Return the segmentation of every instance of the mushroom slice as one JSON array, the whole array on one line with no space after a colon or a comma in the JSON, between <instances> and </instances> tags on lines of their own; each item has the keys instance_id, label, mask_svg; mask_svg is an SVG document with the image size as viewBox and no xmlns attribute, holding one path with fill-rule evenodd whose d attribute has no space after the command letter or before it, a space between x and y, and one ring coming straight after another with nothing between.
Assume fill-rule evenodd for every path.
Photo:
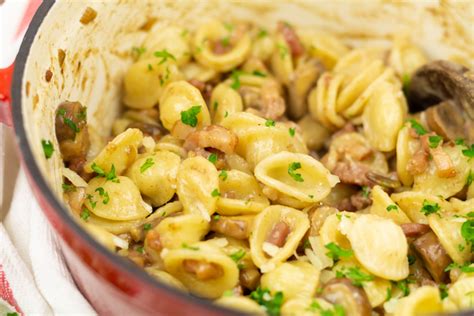
<instances>
[{"instance_id":1,"label":"mushroom slice","mask_svg":"<svg viewBox=\"0 0 474 316\"><path fill-rule=\"evenodd\" d=\"M447 278L447 273L443 270L452 262L448 255L436 236L433 232L429 232L418 238L413 242L413 246L416 251L419 255L425 264L425 266L433 278L437 282L445 282Z\"/></svg>"},{"instance_id":2,"label":"mushroom slice","mask_svg":"<svg viewBox=\"0 0 474 316\"><path fill-rule=\"evenodd\" d=\"M440 103L427 109L425 113L426 115L426 120L429 128L437 134L443 136L444 139L455 140L458 138L465 138L472 139L466 129L466 119L464 114L452 100L448 100ZM470 127L474 129L472 121Z\"/></svg>"},{"instance_id":3,"label":"mushroom slice","mask_svg":"<svg viewBox=\"0 0 474 316\"><path fill-rule=\"evenodd\" d=\"M344 278L335 278L330 281L324 286L320 297L334 304L338 304L342 305L348 316L367 316L371 315L371 306L364 290L353 285L350 279Z\"/></svg>"},{"instance_id":4,"label":"mushroom slice","mask_svg":"<svg viewBox=\"0 0 474 316\"><path fill-rule=\"evenodd\" d=\"M467 119L474 120L474 79L469 75L469 69L461 65L449 61L441 60L437 60L424 65L416 71L411 80L408 92L411 110L416 111L423 110L432 105L444 100L452 99L459 106L459 110L464 111Z\"/></svg>"},{"instance_id":5,"label":"mushroom slice","mask_svg":"<svg viewBox=\"0 0 474 316\"><path fill-rule=\"evenodd\" d=\"M306 100L310 90L315 84L325 67L316 59L310 59L308 60L301 60L290 79L288 88L290 104L288 110L291 117L295 119L298 119L304 116L308 110L308 105Z\"/></svg>"},{"instance_id":6,"label":"mushroom slice","mask_svg":"<svg viewBox=\"0 0 474 316\"><path fill-rule=\"evenodd\" d=\"M406 278L409 273L409 267L407 258L408 250L408 246L407 241L402 229L391 220L369 214L363 214L356 218L348 230L347 236L350 242L355 255L359 262L371 273L382 278L393 280L400 280Z\"/></svg>"}]
</instances>

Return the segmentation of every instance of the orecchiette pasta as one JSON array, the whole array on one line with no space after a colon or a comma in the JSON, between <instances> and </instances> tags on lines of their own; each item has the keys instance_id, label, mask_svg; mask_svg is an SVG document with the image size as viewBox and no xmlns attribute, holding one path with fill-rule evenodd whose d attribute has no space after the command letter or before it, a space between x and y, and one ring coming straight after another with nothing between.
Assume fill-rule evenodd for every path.
<instances>
[{"instance_id":1,"label":"orecchiette pasta","mask_svg":"<svg viewBox=\"0 0 474 316\"><path fill-rule=\"evenodd\" d=\"M197 25L193 18L185 27L177 20L168 25L150 18L140 30L131 54L124 54L131 62L123 72L121 96L122 105L113 121L104 121L112 130L99 132L98 125L87 126L87 108L78 102L62 102L54 112L57 142L42 141L45 159L51 158L58 144L65 166L61 169L63 196L73 216L102 246L146 270L152 278L189 294L213 300L215 304L250 314L276 316L344 315L366 316L372 314L403 316L474 309L474 145L472 99L473 78L468 68L446 61L430 61L408 36L389 37L379 46L364 45L366 38L337 37L321 30L298 28L281 20L274 31L249 21L213 20ZM104 114L93 107L93 124ZM106 144L107 133L115 137ZM272 12L262 21L281 12Z\"/></svg>"}]
</instances>

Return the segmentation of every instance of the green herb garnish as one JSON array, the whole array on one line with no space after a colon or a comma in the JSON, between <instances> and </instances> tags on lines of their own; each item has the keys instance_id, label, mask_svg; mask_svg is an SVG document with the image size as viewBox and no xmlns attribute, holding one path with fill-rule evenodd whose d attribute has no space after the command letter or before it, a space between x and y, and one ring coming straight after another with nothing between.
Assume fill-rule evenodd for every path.
<instances>
[{"instance_id":1,"label":"green herb garnish","mask_svg":"<svg viewBox=\"0 0 474 316\"><path fill-rule=\"evenodd\" d=\"M386 209L388 212L389 212L393 210L398 211L398 207L394 204L390 204L392 205L388 205Z\"/></svg>"},{"instance_id":2,"label":"green herb garnish","mask_svg":"<svg viewBox=\"0 0 474 316\"><path fill-rule=\"evenodd\" d=\"M462 150L463 155L469 158L473 158L474 156L474 144L471 144L471 146L464 150Z\"/></svg>"},{"instance_id":3,"label":"green herb garnish","mask_svg":"<svg viewBox=\"0 0 474 316\"><path fill-rule=\"evenodd\" d=\"M218 105L219 105L217 101L214 101L213 106L213 110L216 111L217 111Z\"/></svg>"},{"instance_id":4,"label":"green herb garnish","mask_svg":"<svg viewBox=\"0 0 474 316\"><path fill-rule=\"evenodd\" d=\"M266 74L258 70L255 70L251 73L254 75L260 77L266 77Z\"/></svg>"},{"instance_id":5,"label":"green herb garnish","mask_svg":"<svg viewBox=\"0 0 474 316\"><path fill-rule=\"evenodd\" d=\"M268 127L274 127L275 125L275 121L270 119L268 119L267 121L266 119L265 126Z\"/></svg>"},{"instance_id":6,"label":"green herb garnish","mask_svg":"<svg viewBox=\"0 0 474 316\"><path fill-rule=\"evenodd\" d=\"M76 190L76 187L70 184L63 183L62 186L63 192L71 192Z\"/></svg>"},{"instance_id":7,"label":"green herb garnish","mask_svg":"<svg viewBox=\"0 0 474 316\"><path fill-rule=\"evenodd\" d=\"M304 180L301 174L296 172L296 170L301 169L301 163L299 162L291 162L288 168L288 173L295 181L300 182L304 182Z\"/></svg>"},{"instance_id":8,"label":"green herb garnish","mask_svg":"<svg viewBox=\"0 0 474 316\"><path fill-rule=\"evenodd\" d=\"M423 203L422 207L420 211L426 216L431 215L429 214L434 214L440 211L440 207L437 203L431 202L425 199L423 202Z\"/></svg>"},{"instance_id":9,"label":"green herb garnish","mask_svg":"<svg viewBox=\"0 0 474 316\"><path fill-rule=\"evenodd\" d=\"M336 277L339 278L346 277L350 279L351 279L353 285L361 287L364 281L365 282L374 281L374 276L367 274L363 273L358 267L349 267L348 269L336 271Z\"/></svg>"},{"instance_id":10,"label":"green herb garnish","mask_svg":"<svg viewBox=\"0 0 474 316\"><path fill-rule=\"evenodd\" d=\"M466 186L470 186L473 182L474 178L474 174L472 170L469 170L468 177L467 175L466 182Z\"/></svg>"},{"instance_id":11,"label":"green herb garnish","mask_svg":"<svg viewBox=\"0 0 474 316\"><path fill-rule=\"evenodd\" d=\"M409 265L411 265L415 263L416 261L416 257L413 255L409 255L407 256Z\"/></svg>"},{"instance_id":12,"label":"green herb garnish","mask_svg":"<svg viewBox=\"0 0 474 316\"><path fill-rule=\"evenodd\" d=\"M53 145L50 140L46 140L42 139L41 142L45 158L47 159L51 158L54 151L54 149Z\"/></svg>"},{"instance_id":13,"label":"green herb garnish","mask_svg":"<svg viewBox=\"0 0 474 316\"><path fill-rule=\"evenodd\" d=\"M257 35L258 38L262 38L268 36L268 31L262 28Z\"/></svg>"},{"instance_id":14,"label":"green herb garnish","mask_svg":"<svg viewBox=\"0 0 474 316\"><path fill-rule=\"evenodd\" d=\"M407 121L410 122L411 126L419 136L427 134L427 132L425 128L418 122L414 119L411 119Z\"/></svg>"},{"instance_id":15,"label":"green herb garnish","mask_svg":"<svg viewBox=\"0 0 474 316\"><path fill-rule=\"evenodd\" d=\"M218 157L216 153L211 153L208 158L208 159L211 163L216 164L216 163L218 159Z\"/></svg>"},{"instance_id":16,"label":"green herb garnish","mask_svg":"<svg viewBox=\"0 0 474 316\"><path fill-rule=\"evenodd\" d=\"M85 208L83 208L81 213L80 214L81 219L84 219L82 220L87 221L89 219L90 215L89 211Z\"/></svg>"},{"instance_id":17,"label":"green herb garnish","mask_svg":"<svg viewBox=\"0 0 474 316\"><path fill-rule=\"evenodd\" d=\"M457 138L455 141L455 143L456 145L465 146L465 140L462 138Z\"/></svg>"},{"instance_id":18,"label":"green herb garnish","mask_svg":"<svg viewBox=\"0 0 474 316\"><path fill-rule=\"evenodd\" d=\"M181 247L185 249L193 250L194 251L198 251L199 249L199 247L191 246L187 245L189 244L183 243L182 243Z\"/></svg>"},{"instance_id":19,"label":"green herb garnish","mask_svg":"<svg viewBox=\"0 0 474 316\"><path fill-rule=\"evenodd\" d=\"M152 225L151 223L147 223L143 225L143 229L144 231L148 231L152 229Z\"/></svg>"},{"instance_id":20,"label":"green herb garnish","mask_svg":"<svg viewBox=\"0 0 474 316\"><path fill-rule=\"evenodd\" d=\"M371 190L370 187L366 186L363 186L361 187L362 191L362 196L366 198L368 198L370 194Z\"/></svg>"},{"instance_id":21,"label":"green herb garnish","mask_svg":"<svg viewBox=\"0 0 474 316\"><path fill-rule=\"evenodd\" d=\"M154 165L154 161L153 158L149 157L151 158L147 158L145 162L140 166L140 172L143 173L148 169Z\"/></svg>"},{"instance_id":22,"label":"green herb garnish","mask_svg":"<svg viewBox=\"0 0 474 316\"><path fill-rule=\"evenodd\" d=\"M461 233L462 237L466 240L466 242L471 244L471 251L474 251L474 219L469 219L463 223L461 227Z\"/></svg>"},{"instance_id":23,"label":"green herb garnish","mask_svg":"<svg viewBox=\"0 0 474 316\"><path fill-rule=\"evenodd\" d=\"M201 111L201 106L199 105L195 105L197 106L193 106L187 110L181 112L181 122L192 127L196 127L198 122L197 116Z\"/></svg>"},{"instance_id":24,"label":"green herb garnish","mask_svg":"<svg viewBox=\"0 0 474 316\"><path fill-rule=\"evenodd\" d=\"M240 261L240 260L244 258L246 254L246 251L242 249L239 250L231 254L230 257L234 262L238 264Z\"/></svg>"},{"instance_id":25,"label":"green herb garnish","mask_svg":"<svg viewBox=\"0 0 474 316\"><path fill-rule=\"evenodd\" d=\"M448 292L447 285L443 283L442 283L438 285L440 292L440 298L443 300L448 297Z\"/></svg>"},{"instance_id":26,"label":"green herb garnish","mask_svg":"<svg viewBox=\"0 0 474 316\"><path fill-rule=\"evenodd\" d=\"M294 138L295 134L296 129L294 128L289 128L289 133L292 138L293 136Z\"/></svg>"},{"instance_id":27,"label":"green herb garnish","mask_svg":"<svg viewBox=\"0 0 474 316\"><path fill-rule=\"evenodd\" d=\"M220 178L224 181L227 179L228 175L226 170L225 169L221 170L221 171L219 175Z\"/></svg>"},{"instance_id":28,"label":"green herb garnish","mask_svg":"<svg viewBox=\"0 0 474 316\"><path fill-rule=\"evenodd\" d=\"M211 192L211 196L213 197L217 197L220 196L220 193L218 189L217 188L215 189Z\"/></svg>"},{"instance_id":29,"label":"green herb garnish","mask_svg":"<svg viewBox=\"0 0 474 316\"><path fill-rule=\"evenodd\" d=\"M340 247L336 244L332 242L325 245L325 248L329 250L330 251L325 254L330 258L331 258L335 261L339 260L341 258L348 258L352 256L353 255L353 251L349 249L345 249Z\"/></svg>"},{"instance_id":30,"label":"green herb garnish","mask_svg":"<svg viewBox=\"0 0 474 316\"><path fill-rule=\"evenodd\" d=\"M240 75L244 74L244 72L234 69L231 74L230 79L231 77L232 81L231 85L230 85L232 89L237 90L240 88L241 84L240 79Z\"/></svg>"},{"instance_id":31,"label":"green herb garnish","mask_svg":"<svg viewBox=\"0 0 474 316\"><path fill-rule=\"evenodd\" d=\"M102 203L104 204L108 204L108 203L110 199L108 194L103 187L99 187L97 188L96 188L95 192L99 192L99 195L104 198L103 199Z\"/></svg>"},{"instance_id":32,"label":"green herb garnish","mask_svg":"<svg viewBox=\"0 0 474 316\"><path fill-rule=\"evenodd\" d=\"M256 290L250 293L250 298L255 301L264 308L269 316L279 316L280 314L281 305L283 304L283 294L280 290L273 295L271 294L269 289L263 289L259 287Z\"/></svg>"},{"instance_id":33,"label":"green herb garnish","mask_svg":"<svg viewBox=\"0 0 474 316\"><path fill-rule=\"evenodd\" d=\"M432 135L434 136L429 136L428 141L429 139L429 147L431 148L435 148L439 145L443 138L441 136L437 135Z\"/></svg>"},{"instance_id":34,"label":"green herb garnish","mask_svg":"<svg viewBox=\"0 0 474 316\"><path fill-rule=\"evenodd\" d=\"M115 183L119 183L119 179L117 178L114 164L113 163L109 172L106 172L100 167L95 163L93 163L91 167L94 172L99 176L101 177L105 177L107 181L111 181Z\"/></svg>"},{"instance_id":35,"label":"green herb garnish","mask_svg":"<svg viewBox=\"0 0 474 316\"><path fill-rule=\"evenodd\" d=\"M175 61L176 61L176 58L170 53L165 49L161 51L155 51L154 54L155 57L161 58L161 61L159 62L159 66L160 65L166 62L168 59L169 58Z\"/></svg>"},{"instance_id":36,"label":"green herb garnish","mask_svg":"<svg viewBox=\"0 0 474 316\"><path fill-rule=\"evenodd\" d=\"M444 271L447 272L448 272L454 269L459 269L462 271L460 272L469 273L473 273L474 271L474 266L471 267L472 263L466 263L463 265L462 265L455 263L451 263L446 267Z\"/></svg>"}]
</instances>

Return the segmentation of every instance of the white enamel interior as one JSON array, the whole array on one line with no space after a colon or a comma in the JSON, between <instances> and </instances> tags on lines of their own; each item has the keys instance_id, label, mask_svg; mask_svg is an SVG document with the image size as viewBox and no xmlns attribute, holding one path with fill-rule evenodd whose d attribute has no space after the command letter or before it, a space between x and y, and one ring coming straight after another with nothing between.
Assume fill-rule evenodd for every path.
<instances>
[{"instance_id":1,"label":"white enamel interior","mask_svg":"<svg viewBox=\"0 0 474 316\"><path fill-rule=\"evenodd\" d=\"M211 18L242 19L273 29L277 20L285 20L300 27L317 29L334 33L352 45L360 45L369 41L385 46L393 35L406 34L425 51L430 58L442 58L454 60L472 66L474 62L474 29L472 25L474 9L471 1L419 1L415 3L400 3L393 1L331 1L327 0L271 1L243 0L239 1L197 0L74 1L58 0L46 17L36 36L27 62L22 85L23 105L23 116L29 142L40 168L56 192L61 193L61 161L57 151L51 159L45 160L40 139L53 140L54 148L58 148L54 133L54 109L63 101L67 100L80 102L88 107L88 118L92 141L91 157L104 145L114 119L119 114L122 77L131 61L130 53L132 46L139 46L147 33L139 29L152 18L156 18L155 30L174 24L184 25L192 31L201 22ZM86 26L78 22L87 6L97 11L97 18ZM66 58L61 72L58 60L58 49L66 51ZM49 69L54 74L51 81L46 83L45 72Z\"/></svg>"}]
</instances>

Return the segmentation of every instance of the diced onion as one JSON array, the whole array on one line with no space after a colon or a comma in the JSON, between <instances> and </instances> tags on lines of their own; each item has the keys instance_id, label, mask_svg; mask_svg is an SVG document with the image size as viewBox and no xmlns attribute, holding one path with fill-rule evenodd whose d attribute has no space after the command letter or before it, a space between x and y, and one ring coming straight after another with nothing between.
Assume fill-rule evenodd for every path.
<instances>
[{"instance_id":1,"label":"diced onion","mask_svg":"<svg viewBox=\"0 0 474 316\"><path fill-rule=\"evenodd\" d=\"M280 249L279 247L273 244L268 242L264 242L262 246L262 250L270 256L273 257L277 254Z\"/></svg>"},{"instance_id":2,"label":"diced onion","mask_svg":"<svg viewBox=\"0 0 474 316\"><path fill-rule=\"evenodd\" d=\"M84 187L84 188L88 186L87 182L80 177L77 173L72 170L68 168L63 168L62 172L63 176L69 180L75 187Z\"/></svg>"},{"instance_id":3,"label":"diced onion","mask_svg":"<svg viewBox=\"0 0 474 316\"><path fill-rule=\"evenodd\" d=\"M122 249L128 249L129 245L127 241L123 240L123 239L116 236L113 236L112 238L115 246Z\"/></svg>"}]
</instances>

